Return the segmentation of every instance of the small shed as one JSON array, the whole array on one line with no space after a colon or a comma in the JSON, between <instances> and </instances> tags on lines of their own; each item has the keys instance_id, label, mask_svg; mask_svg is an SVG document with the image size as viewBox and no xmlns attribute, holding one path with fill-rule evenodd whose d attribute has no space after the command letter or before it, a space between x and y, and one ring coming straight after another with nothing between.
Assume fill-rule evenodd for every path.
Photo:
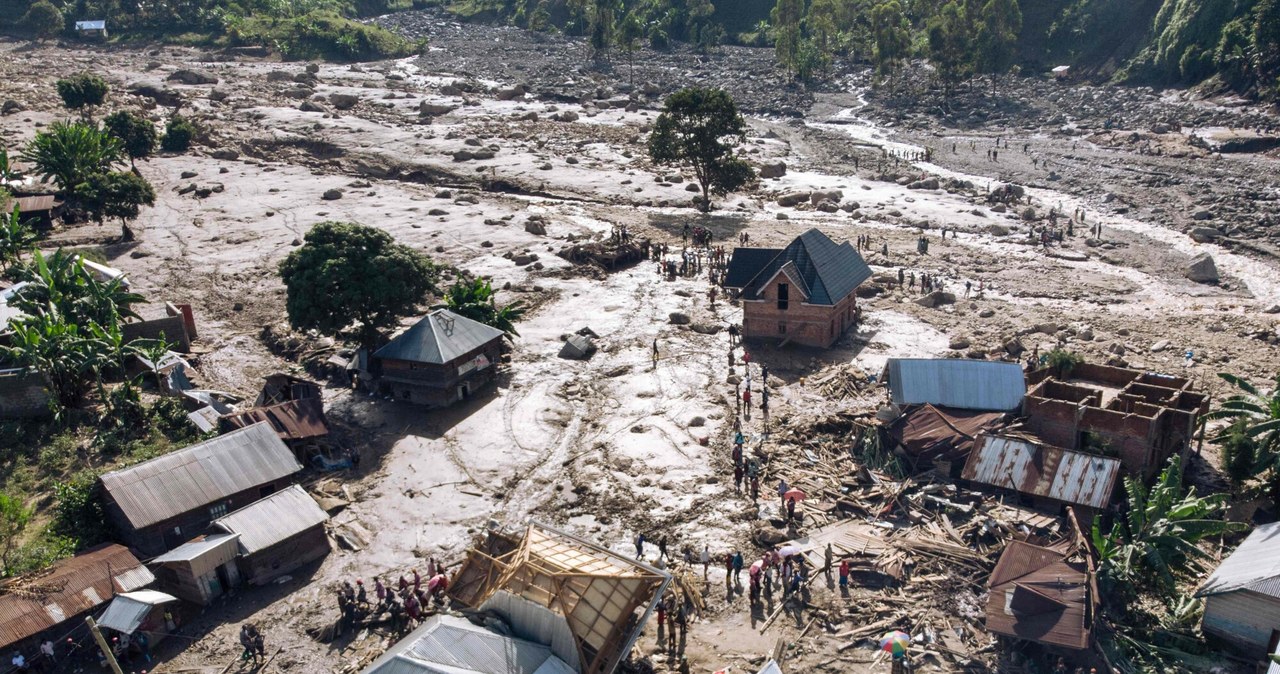
<instances>
[{"instance_id":1,"label":"small shed","mask_svg":"<svg viewBox=\"0 0 1280 674\"><path fill-rule=\"evenodd\" d=\"M937 406L986 411L1011 412L1019 408L1026 393L1026 384L1021 366L1015 363L962 359L924 359L890 358L883 373L894 404L900 405L928 403Z\"/></svg>"},{"instance_id":2,"label":"small shed","mask_svg":"<svg viewBox=\"0 0 1280 674\"><path fill-rule=\"evenodd\" d=\"M587 360L594 354L597 349L593 339L590 336L574 334L569 336L565 341L557 356L564 359L579 360Z\"/></svg>"},{"instance_id":3,"label":"small shed","mask_svg":"<svg viewBox=\"0 0 1280 674\"><path fill-rule=\"evenodd\" d=\"M21 223L40 229L50 229L53 224L53 211L55 204L55 195L36 195L17 198L4 206L4 211L9 212L16 206L19 211L19 218Z\"/></svg>"},{"instance_id":4,"label":"small shed","mask_svg":"<svg viewBox=\"0 0 1280 674\"><path fill-rule=\"evenodd\" d=\"M214 521L214 527L238 537L239 563L242 574L250 583L261 585L328 554L331 548L324 527L329 518L311 496L297 484Z\"/></svg>"},{"instance_id":5,"label":"small shed","mask_svg":"<svg viewBox=\"0 0 1280 674\"><path fill-rule=\"evenodd\" d=\"M1232 554L1228 556L1201 586L1195 596L1206 599L1202 627L1205 633L1222 639L1230 648L1250 657L1264 659L1280 639L1280 522L1258 526Z\"/></svg>"},{"instance_id":6,"label":"small shed","mask_svg":"<svg viewBox=\"0 0 1280 674\"><path fill-rule=\"evenodd\" d=\"M97 621L99 627L113 630L122 634L131 635L139 631L147 634L150 644L154 645L161 641L167 634L165 614L168 609L166 605L179 601L177 597L154 590L141 590L117 595L108 606L107 610Z\"/></svg>"},{"instance_id":7,"label":"small shed","mask_svg":"<svg viewBox=\"0 0 1280 674\"><path fill-rule=\"evenodd\" d=\"M577 670L555 655L549 646L499 633L474 624L464 618L448 615L437 615L429 618L422 625L389 649L366 669L362 674L576 674Z\"/></svg>"},{"instance_id":8,"label":"small shed","mask_svg":"<svg viewBox=\"0 0 1280 674\"><path fill-rule=\"evenodd\" d=\"M241 578L236 562L238 555L238 534L216 533L194 539L151 561L159 586L189 601L207 606L227 591L240 584Z\"/></svg>"},{"instance_id":9,"label":"small shed","mask_svg":"<svg viewBox=\"0 0 1280 674\"><path fill-rule=\"evenodd\" d=\"M104 39L108 37L108 32L105 20L84 20L75 22L75 30L80 37Z\"/></svg>"}]
</instances>

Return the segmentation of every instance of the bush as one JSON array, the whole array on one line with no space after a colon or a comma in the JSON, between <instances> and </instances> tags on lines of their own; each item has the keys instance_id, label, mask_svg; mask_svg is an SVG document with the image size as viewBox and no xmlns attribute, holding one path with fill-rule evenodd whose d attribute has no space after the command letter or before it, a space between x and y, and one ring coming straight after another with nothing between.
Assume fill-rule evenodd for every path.
<instances>
[{"instance_id":1,"label":"bush","mask_svg":"<svg viewBox=\"0 0 1280 674\"><path fill-rule=\"evenodd\" d=\"M49 39L59 34L64 28L64 19L60 10L47 0L40 0L32 4L21 20L22 27L32 36L39 40Z\"/></svg>"},{"instance_id":2,"label":"bush","mask_svg":"<svg viewBox=\"0 0 1280 674\"><path fill-rule=\"evenodd\" d=\"M120 140L124 149L132 161L137 159L149 157L155 150L158 143L158 135L154 125L147 119L136 113L121 110L107 116L104 120L104 126L110 134Z\"/></svg>"},{"instance_id":3,"label":"bush","mask_svg":"<svg viewBox=\"0 0 1280 674\"><path fill-rule=\"evenodd\" d=\"M105 101L109 88L106 82L99 76L86 73L82 73L68 78L58 80L56 84L57 90L66 107L73 110L78 110L86 107L100 105Z\"/></svg>"},{"instance_id":4,"label":"bush","mask_svg":"<svg viewBox=\"0 0 1280 674\"><path fill-rule=\"evenodd\" d=\"M377 26L363 24L326 11L313 11L301 16L274 20L255 17L239 22L228 30L232 42L238 44L269 44L278 49L283 57L292 60L319 59L334 61L359 61L380 60L408 56L414 54L414 46L403 38Z\"/></svg>"},{"instance_id":5,"label":"bush","mask_svg":"<svg viewBox=\"0 0 1280 674\"><path fill-rule=\"evenodd\" d=\"M196 132L194 124L186 118L175 113L168 122L161 144L162 149L167 152L178 153L186 152L189 148Z\"/></svg>"},{"instance_id":6,"label":"bush","mask_svg":"<svg viewBox=\"0 0 1280 674\"><path fill-rule=\"evenodd\" d=\"M106 517L99 498L97 475L91 472L84 472L66 480L54 484L55 505L50 532L58 536L74 539L78 548L90 546L108 539L110 532Z\"/></svg>"}]
</instances>

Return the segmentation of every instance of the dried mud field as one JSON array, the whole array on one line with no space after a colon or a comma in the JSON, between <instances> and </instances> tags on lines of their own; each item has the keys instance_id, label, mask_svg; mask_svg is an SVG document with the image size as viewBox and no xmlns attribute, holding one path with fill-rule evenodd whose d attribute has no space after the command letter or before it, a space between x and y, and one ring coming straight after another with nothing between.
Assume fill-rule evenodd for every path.
<instances>
[{"instance_id":1,"label":"dried mud field","mask_svg":"<svg viewBox=\"0 0 1280 674\"><path fill-rule=\"evenodd\" d=\"M116 227L58 229L47 245L97 246L152 302L143 315L170 301L194 305L202 352L193 362L197 385L253 397L262 375L298 366L272 352L260 337L264 327L283 324L284 292L275 267L317 221L342 219L379 227L442 263L494 278L500 301L523 300L532 306L498 386L459 408L431 412L329 386L324 398L341 440L366 456L358 473L342 476L356 500L332 522L357 549L343 547L282 585L243 590L183 627L188 637L165 643L157 672L220 671L238 655L237 623L250 619L264 627L270 647L283 647L266 669L278 671L356 671L386 646L387 636L367 630L323 644L309 634L338 617L331 587L340 580L402 573L432 556L456 563L474 535L492 522L516 526L533 516L626 553L636 532L670 536L674 549L755 552L759 525L750 501L734 493L729 452L735 408L724 325L741 322L740 306L708 301L706 276L666 280L652 261L610 273L575 266L554 254L572 241L604 239L616 225L679 250L684 224L708 226L725 246L747 231L754 246L780 246L814 226L838 240L871 237L868 259L884 292L863 301L864 325L827 352L753 344L753 361L768 365L775 409L767 438L759 418L745 423L764 451L776 454L763 490L814 465L791 464L824 419L875 412L884 390L861 384L835 394L815 384L834 368L877 375L888 357L963 354L982 358L1064 346L1089 358L1190 375L1220 395L1219 370L1268 377L1277 369L1280 267L1264 248L1193 240L1182 226L1204 192L1247 181L1273 218L1280 189L1277 156L1256 153L1150 158L1146 147L1093 131L1065 137L1009 124L900 128L855 87L793 98L810 106L804 118L771 117L750 104L748 159L786 161L787 174L718 201L710 217L690 209L687 174L650 165L643 146L665 90L699 82L698 70L666 72L660 84L625 93L624 72L549 76L598 93L578 100L516 89L508 71L474 56L466 73L450 68L449 53L490 48L474 31L472 41L440 38L424 58L356 66L289 64L224 58L185 48L90 50L0 42L0 97L22 108L0 118L4 144L14 147L63 116L52 82L83 69L104 74L115 88L108 106L139 108L161 121L174 101L203 128L195 151L138 164L159 195L134 226L138 242L115 244ZM787 617L764 626L740 592L724 594L724 570L712 569L688 651L693 670L747 669L786 637L794 672L886 670L867 647L845 649L852 601L815 582L810 607L827 618ZM1021 206L997 213L984 197L1001 180L1025 185L1038 214L1085 211L1087 225L1047 249L1029 237ZM962 626L964 651L980 652L991 640L961 614L980 615L984 579L959 573L936 610ZM899 270L943 279L958 301L934 308L917 304L918 294L893 287ZM599 335L600 353L585 363L557 358L562 336L585 326ZM844 211L777 205L780 193L840 189ZM1199 253L1211 253L1222 278L1216 285L1190 282L1185 267ZM1170 179L1127 191L1118 176L1135 170ZM217 84L189 85L165 79L180 68L213 75ZM1259 227L1257 210L1233 223L1229 210L1214 215L1221 230ZM1156 137L1170 148L1199 148L1189 128ZM1063 164L1052 181L1038 166L1043 157ZM656 651L652 625L637 646L645 655ZM924 671L954 671L955 660L933 660ZM525 231L530 218L546 222L545 236ZM760 515L777 516L777 503L764 498ZM687 313L692 325L671 325L671 312ZM653 368L649 349L657 338L661 357ZM921 235L930 239L927 255L915 252ZM999 162L985 159L999 136ZM656 654L645 666L667 667Z\"/></svg>"}]
</instances>

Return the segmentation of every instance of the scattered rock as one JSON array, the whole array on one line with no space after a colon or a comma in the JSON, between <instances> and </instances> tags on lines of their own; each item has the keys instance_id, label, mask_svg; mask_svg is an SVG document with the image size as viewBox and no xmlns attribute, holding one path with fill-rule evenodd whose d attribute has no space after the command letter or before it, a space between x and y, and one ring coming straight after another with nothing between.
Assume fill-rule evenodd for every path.
<instances>
[{"instance_id":1,"label":"scattered rock","mask_svg":"<svg viewBox=\"0 0 1280 674\"><path fill-rule=\"evenodd\" d=\"M1149 350L1153 353L1158 353L1163 351L1167 349L1170 345L1169 340L1160 340L1153 344Z\"/></svg>"},{"instance_id":2,"label":"scattered rock","mask_svg":"<svg viewBox=\"0 0 1280 674\"><path fill-rule=\"evenodd\" d=\"M798 191L784 194L778 197L776 201L777 204L784 207L793 207L810 200L812 193L807 191Z\"/></svg>"},{"instance_id":3,"label":"scattered rock","mask_svg":"<svg viewBox=\"0 0 1280 674\"><path fill-rule=\"evenodd\" d=\"M1214 261L1211 255L1207 253L1202 253L1191 260L1186 271L1186 276L1188 279L1198 283L1216 283L1219 279L1219 275Z\"/></svg>"},{"instance_id":4,"label":"scattered rock","mask_svg":"<svg viewBox=\"0 0 1280 674\"><path fill-rule=\"evenodd\" d=\"M422 101L419 105L419 114L426 116L437 116L447 114L456 110L458 106L453 104L433 103L426 101Z\"/></svg>"},{"instance_id":5,"label":"scattered rock","mask_svg":"<svg viewBox=\"0 0 1280 674\"><path fill-rule=\"evenodd\" d=\"M942 305L955 303L956 298L953 293L937 290L921 297L914 302L919 305L930 308L935 308Z\"/></svg>"},{"instance_id":6,"label":"scattered rock","mask_svg":"<svg viewBox=\"0 0 1280 674\"><path fill-rule=\"evenodd\" d=\"M689 315L683 312L671 312L669 315L669 322L674 325L687 325L691 323L691 319Z\"/></svg>"},{"instance_id":7,"label":"scattered rock","mask_svg":"<svg viewBox=\"0 0 1280 674\"><path fill-rule=\"evenodd\" d=\"M352 108L360 101L360 97L350 94L334 93L329 95L329 102L338 110L347 110Z\"/></svg>"},{"instance_id":8,"label":"scattered rock","mask_svg":"<svg viewBox=\"0 0 1280 674\"><path fill-rule=\"evenodd\" d=\"M6 100L0 108L0 114L7 116L19 112L24 111L26 108L21 102L10 99L11 100Z\"/></svg>"},{"instance_id":9,"label":"scattered rock","mask_svg":"<svg viewBox=\"0 0 1280 674\"><path fill-rule=\"evenodd\" d=\"M525 223L525 231L532 234L540 236L546 236L546 228L545 223L541 220L531 219Z\"/></svg>"},{"instance_id":10,"label":"scattered rock","mask_svg":"<svg viewBox=\"0 0 1280 674\"><path fill-rule=\"evenodd\" d=\"M188 179L192 178L197 177L198 173L194 171L188 171L190 170L181 172L180 177L182 179Z\"/></svg>"},{"instance_id":11,"label":"scattered rock","mask_svg":"<svg viewBox=\"0 0 1280 674\"><path fill-rule=\"evenodd\" d=\"M704 427L706 423L705 417L701 416L695 416L691 418L688 424L689 427Z\"/></svg>"},{"instance_id":12,"label":"scattered rock","mask_svg":"<svg viewBox=\"0 0 1280 674\"><path fill-rule=\"evenodd\" d=\"M1191 217L1196 221L1205 221L1213 219L1214 213L1206 209L1202 209L1194 212Z\"/></svg>"},{"instance_id":13,"label":"scattered rock","mask_svg":"<svg viewBox=\"0 0 1280 674\"><path fill-rule=\"evenodd\" d=\"M238 151L231 149L218 149L210 152L209 156L214 159L232 161L238 159L239 155Z\"/></svg>"},{"instance_id":14,"label":"scattered rock","mask_svg":"<svg viewBox=\"0 0 1280 674\"><path fill-rule=\"evenodd\" d=\"M305 112L323 113L325 114L330 113L328 109L320 104L308 99L303 101L299 106L299 110Z\"/></svg>"},{"instance_id":15,"label":"scattered rock","mask_svg":"<svg viewBox=\"0 0 1280 674\"><path fill-rule=\"evenodd\" d=\"M759 171L759 177L766 179L779 178L785 176L787 167L784 161L778 160L761 163Z\"/></svg>"},{"instance_id":16,"label":"scattered rock","mask_svg":"<svg viewBox=\"0 0 1280 674\"><path fill-rule=\"evenodd\" d=\"M957 336L950 339L949 348L956 351L967 349L971 344L970 340L966 337L962 336Z\"/></svg>"},{"instance_id":17,"label":"scattered rock","mask_svg":"<svg viewBox=\"0 0 1280 674\"><path fill-rule=\"evenodd\" d=\"M331 201L341 199L343 196L343 191L339 189L329 189L324 192L322 196L322 200Z\"/></svg>"},{"instance_id":18,"label":"scattered rock","mask_svg":"<svg viewBox=\"0 0 1280 674\"><path fill-rule=\"evenodd\" d=\"M995 316L995 311L989 308L985 308L978 313L979 317L984 318L989 318Z\"/></svg>"},{"instance_id":19,"label":"scattered rock","mask_svg":"<svg viewBox=\"0 0 1280 674\"><path fill-rule=\"evenodd\" d=\"M838 204L843 197L843 191L838 190L819 190L815 191L810 194L810 201L815 206L825 201L830 201Z\"/></svg>"},{"instance_id":20,"label":"scattered rock","mask_svg":"<svg viewBox=\"0 0 1280 674\"><path fill-rule=\"evenodd\" d=\"M939 182L937 178L932 177L926 179L913 182L907 185L908 189L919 190L934 190L939 189Z\"/></svg>"},{"instance_id":21,"label":"scattered rock","mask_svg":"<svg viewBox=\"0 0 1280 674\"><path fill-rule=\"evenodd\" d=\"M166 79L168 81L174 81L189 85L200 85L217 84L219 80L216 76L205 72L187 69L180 69L170 74Z\"/></svg>"},{"instance_id":22,"label":"scattered rock","mask_svg":"<svg viewBox=\"0 0 1280 674\"><path fill-rule=\"evenodd\" d=\"M293 80L294 74L290 72L281 70L268 71L267 80L270 82L292 82Z\"/></svg>"},{"instance_id":23,"label":"scattered rock","mask_svg":"<svg viewBox=\"0 0 1280 674\"><path fill-rule=\"evenodd\" d=\"M1189 235L1193 240L1199 243L1209 243L1214 241L1222 236L1222 232L1216 228L1203 226L1199 226L1191 229Z\"/></svg>"}]
</instances>

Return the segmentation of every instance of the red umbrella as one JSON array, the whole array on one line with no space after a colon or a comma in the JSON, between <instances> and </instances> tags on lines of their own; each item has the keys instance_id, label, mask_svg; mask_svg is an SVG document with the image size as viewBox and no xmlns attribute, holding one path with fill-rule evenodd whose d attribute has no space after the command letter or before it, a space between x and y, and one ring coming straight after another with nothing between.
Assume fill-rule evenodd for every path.
<instances>
[{"instance_id":1,"label":"red umbrella","mask_svg":"<svg viewBox=\"0 0 1280 674\"><path fill-rule=\"evenodd\" d=\"M783 494L784 501L793 499L797 501L805 500L806 494L798 488L791 488Z\"/></svg>"}]
</instances>

